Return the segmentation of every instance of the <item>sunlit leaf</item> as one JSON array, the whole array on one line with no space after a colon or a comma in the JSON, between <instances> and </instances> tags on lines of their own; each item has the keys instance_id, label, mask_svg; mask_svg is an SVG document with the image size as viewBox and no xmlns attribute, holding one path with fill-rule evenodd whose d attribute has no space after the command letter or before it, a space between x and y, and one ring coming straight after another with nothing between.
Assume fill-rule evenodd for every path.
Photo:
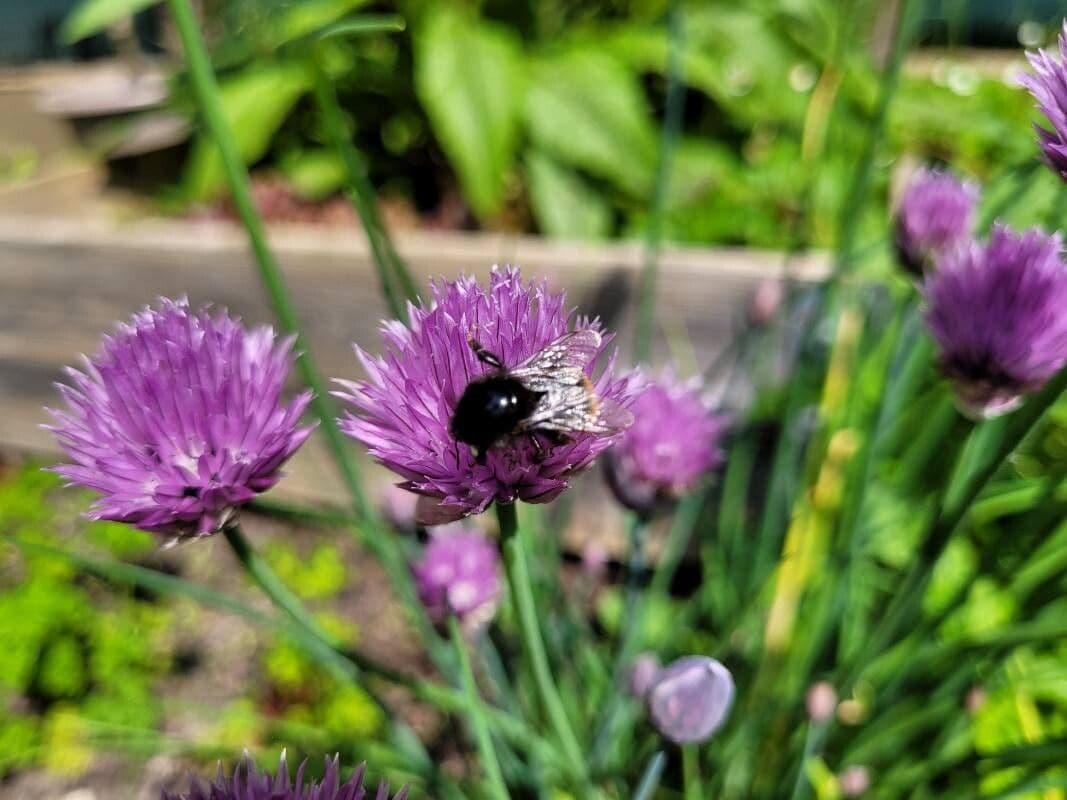
<instances>
[{"instance_id":1,"label":"sunlit leaf","mask_svg":"<svg viewBox=\"0 0 1067 800\"><path fill-rule=\"evenodd\" d=\"M297 101L309 88L309 77L303 69L292 65L280 64L249 69L223 83L220 88L224 113L236 140L240 155L246 164L254 163L267 152L275 134ZM219 194L224 184L224 175L219 153L209 138L201 134L195 141L185 176L185 189L189 199L202 202L210 200Z\"/></svg>"},{"instance_id":2,"label":"sunlit leaf","mask_svg":"<svg viewBox=\"0 0 1067 800\"><path fill-rule=\"evenodd\" d=\"M70 44L102 32L112 25L131 16L140 11L156 4L161 0L85 0L76 6L64 20L60 28L59 34L62 41Z\"/></svg>"},{"instance_id":3,"label":"sunlit leaf","mask_svg":"<svg viewBox=\"0 0 1067 800\"><path fill-rule=\"evenodd\" d=\"M323 39L337 37L366 35L376 33L389 33L405 31L406 24L403 18L397 15L373 15L369 14L354 17L328 26L319 33L318 38Z\"/></svg>"},{"instance_id":4,"label":"sunlit leaf","mask_svg":"<svg viewBox=\"0 0 1067 800\"><path fill-rule=\"evenodd\" d=\"M280 167L282 172L297 193L303 197L316 200L327 197L339 190L344 185L347 173L343 159L333 150L321 148L295 153L281 160Z\"/></svg>"},{"instance_id":5,"label":"sunlit leaf","mask_svg":"<svg viewBox=\"0 0 1067 800\"><path fill-rule=\"evenodd\" d=\"M571 49L537 61L531 72L531 82L525 104L526 124L534 141L552 157L610 181L633 197L645 197L651 189L657 157L657 131L637 75L621 62L607 54L583 49Z\"/></svg>"},{"instance_id":6,"label":"sunlit leaf","mask_svg":"<svg viewBox=\"0 0 1067 800\"><path fill-rule=\"evenodd\" d=\"M610 232L612 219L610 206L605 198L599 194L579 176L541 153L534 151L526 156L526 175L532 207L541 232L553 237L576 239L594 239L606 237Z\"/></svg>"},{"instance_id":7,"label":"sunlit leaf","mask_svg":"<svg viewBox=\"0 0 1067 800\"><path fill-rule=\"evenodd\" d=\"M415 88L429 116L436 136L456 170L466 198L477 215L485 218L499 209L515 155L523 80L522 52L518 41L507 29L474 19L453 8L441 7L428 14L415 34Z\"/></svg>"}]
</instances>

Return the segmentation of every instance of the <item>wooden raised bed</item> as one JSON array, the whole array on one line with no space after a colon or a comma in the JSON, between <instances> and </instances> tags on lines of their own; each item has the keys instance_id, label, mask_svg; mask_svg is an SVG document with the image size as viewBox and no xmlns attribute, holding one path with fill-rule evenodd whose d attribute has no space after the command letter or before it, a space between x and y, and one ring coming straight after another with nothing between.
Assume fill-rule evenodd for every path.
<instances>
[{"instance_id":1,"label":"wooden raised bed","mask_svg":"<svg viewBox=\"0 0 1067 800\"><path fill-rule=\"evenodd\" d=\"M3 216L0 225L0 446L52 457L55 443L39 426L47 418L41 407L57 401L52 384L81 352L94 353L102 332L158 296L187 294L193 303L209 301L228 307L252 323L271 320L242 229L221 222L149 221L121 223L63 218ZM271 237L313 352L326 376L351 378L359 373L351 342L377 350L377 328L384 312L365 239L357 229L276 228ZM452 277L465 271L483 276L494 263L520 265L528 276L545 276L552 284L566 288L575 302L585 308L607 287L635 287L643 256L640 244L579 245L500 235L410 234L398 237L397 246L421 282L431 276ZM743 318L750 297L760 280L782 276L786 263L780 254L742 250L667 249L661 255L658 297L659 318L668 321L672 335L685 333L702 362L708 362ZM278 486L277 497L342 502L342 490L320 443L314 436L292 463L289 477ZM824 271L819 258L803 258L789 262L790 275L805 280ZM620 320L620 342L627 342L628 319Z\"/></svg>"}]
</instances>

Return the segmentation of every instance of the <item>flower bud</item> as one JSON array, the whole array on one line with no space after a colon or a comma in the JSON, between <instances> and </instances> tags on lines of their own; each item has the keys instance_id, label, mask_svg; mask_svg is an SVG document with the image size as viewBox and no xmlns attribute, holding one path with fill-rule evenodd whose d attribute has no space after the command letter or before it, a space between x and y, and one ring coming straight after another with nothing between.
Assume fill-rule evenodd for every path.
<instances>
[{"instance_id":1,"label":"flower bud","mask_svg":"<svg viewBox=\"0 0 1067 800\"><path fill-rule=\"evenodd\" d=\"M664 669L648 692L647 705L652 723L665 738L679 744L704 742L722 726L732 705L735 689L731 674L721 663L711 658L700 656L688 656L677 660Z\"/></svg>"},{"instance_id":2,"label":"flower bud","mask_svg":"<svg viewBox=\"0 0 1067 800\"><path fill-rule=\"evenodd\" d=\"M862 796L870 787L871 782L869 772L865 766L855 765L845 769L837 778L842 795L849 798Z\"/></svg>"},{"instance_id":3,"label":"flower bud","mask_svg":"<svg viewBox=\"0 0 1067 800\"><path fill-rule=\"evenodd\" d=\"M822 723L832 718L837 707L838 697L835 689L829 682L819 681L812 685L807 693L806 702L807 711L811 720L817 723Z\"/></svg>"},{"instance_id":4,"label":"flower bud","mask_svg":"<svg viewBox=\"0 0 1067 800\"><path fill-rule=\"evenodd\" d=\"M630 668L627 684L628 691L635 699L644 700L649 691L661 674L662 666L658 657L651 653L642 653L635 658Z\"/></svg>"}]
</instances>

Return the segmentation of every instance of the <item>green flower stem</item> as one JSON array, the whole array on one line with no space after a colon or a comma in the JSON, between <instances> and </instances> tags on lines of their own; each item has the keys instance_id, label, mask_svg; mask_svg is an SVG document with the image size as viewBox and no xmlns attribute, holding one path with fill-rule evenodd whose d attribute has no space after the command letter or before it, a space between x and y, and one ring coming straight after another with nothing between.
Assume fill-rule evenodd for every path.
<instances>
[{"instance_id":1,"label":"green flower stem","mask_svg":"<svg viewBox=\"0 0 1067 800\"><path fill-rule=\"evenodd\" d=\"M1036 396L1005 420L995 420L984 423L988 431L1001 428L998 436L988 436L988 445L975 455L971 466L959 486L955 487L924 535L919 555L893 598L869 646L864 649L868 664L883 652L908 619L914 616L916 606L921 603L937 562L957 528L985 485L1005 460L1067 389L1067 369L1063 369ZM971 436L980 432L977 427Z\"/></svg>"},{"instance_id":2,"label":"green flower stem","mask_svg":"<svg viewBox=\"0 0 1067 800\"><path fill-rule=\"evenodd\" d=\"M313 405L331 453L338 466L357 513L364 524L356 528L364 545L378 558L420 632L433 651L439 651L440 640L434 633L417 598L412 581L395 538L378 534L378 515L362 486L356 461L352 458L335 418L335 411L327 389L300 334L300 326L281 272L267 241L264 225L251 197L248 175L223 110L216 79L189 0L168 0L168 4L185 52L194 93L209 133L218 147L226 179L235 207L247 233L264 284L283 332L297 336L297 364L306 383L314 392Z\"/></svg>"},{"instance_id":3,"label":"green flower stem","mask_svg":"<svg viewBox=\"0 0 1067 800\"><path fill-rule=\"evenodd\" d=\"M613 677L616 687L622 684L625 671L642 645L646 617L653 601L667 596L670 584L684 555L707 496L707 489L694 491L680 503L675 513L648 588L642 593L632 608L627 607L627 617L613 667ZM624 699L620 692L615 691L609 697L596 729L591 761L599 766L609 744L613 741L616 729L622 718ZM635 520L633 526L643 529L643 523Z\"/></svg>"},{"instance_id":4,"label":"green flower stem","mask_svg":"<svg viewBox=\"0 0 1067 800\"><path fill-rule=\"evenodd\" d=\"M666 762L666 755L663 750L657 750L650 758L637 789L633 796L633 800L651 800L657 790Z\"/></svg>"},{"instance_id":5,"label":"green flower stem","mask_svg":"<svg viewBox=\"0 0 1067 800\"><path fill-rule=\"evenodd\" d=\"M702 789L700 770L698 745L691 744L681 746L685 800L705 800Z\"/></svg>"},{"instance_id":6,"label":"green flower stem","mask_svg":"<svg viewBox=\"0 0 1067 800\"><path fill-rule=\"evenodd\" d=\"M471 722L481 762L487 776L489 785L489 794L498 800L509 800L510 796L503 778L485 714L485 708L477 686L463 632L456 615L449 615L449 629L460 667L460 675L468 702L467 712Z\"/></svg>"},{"instance_id":7,"label":"green flower stem","mask_svg":"<svg viewBox=\"0 0 1067 800\"><path fill-rule=\"evenodd\" d=\"M640 280L639 303L634 331L633 360L637 364L648 359L653 323L658 262L662 236L662 221L673 156L681 133L684 92L685 88L682 79L682 60L684 48L684 26L682 2L673 2L669 14L670 35L668 44L667 85L664 119L661 132L659 151L645 239L644 261Z\"/></svg>"},{"instance_id":8,"label":"green flower stem","mask_svg":"<svg viewBox=\"0 0 1067 800\"><path fill-rule=\"evenodd\" d=\"M797 773L791 795L791 800L806 800L810 795L811 784L807 774L807 764L821 753L824 745L828 726L825 721L819 722L812 720L807 724L803 753L797 768Z\"/></svg>"},{"instance_id":9,"label":"green flower stem","mask_svg":"<svg viewBox=\"0 0 1067 800\"><path fill-rule=\"evenodd\" d=\"M328 644L325 638L294 622L291 616L281 617L263 612L229 595L201 585L147 568L115 561L100 561L86 556L22 538L12 536L12 542L26 553L61 560L104 580L142 588L161 595L186 597L202 605L218 609L242 618L259 627L292 640L312 659L338 680L357 681L364 673L403 687L416 697L445 711L461 713L467 708L467 699L463 693L433 681L414 677L357 652L343 652ZM491 706L486 712L491 726L512 743L551 758L554 752L549 744L517 718Z\"/></svg>"},{"instance_id":10,"label":"green flower stem","mask_svg":"<svg viewBox=\"0 0 1067 800\"><path fill-rule=\"evenodd\" d=\"M342 157L347 176L346 196L361 220L377 270L380 284L391 316L397 319L404 319L404 300L418 301L418 291L404 263L396 251L380 217L373 187L369 179L365 159L353 143L347 131L343 114L333 85L322 67L319 52L312 50L311 67L314 78L314 98L331 144Z\"/></svg>"},{"instance_id":11,"label":"green flower stem","mask_svg":"<svg viewBox=\"0 0 1067 800\"><path fill-rule=\"evenodd\" d=\"M586 771L582 750L574 733L552 676L539 624L522 535L518 528L515 505L496 503L506 574L526 654L529 659L540 698L556 738L561 746L571 767L584 779Z\"/></svg>"},{"instance_id":12,"label":"green flower stem","mask_svg":"<svg viewBox=\"0 0 1067 800\"><path fill-rule=\"evenodd\" d=\"M310 634L333 649L337 649L336 643L320 627L298 597L286 586L269 565L252 547L238 525L234 523L223 530L226 541L246 571L274 604L297 624L305 629Z\"/></svg>"},{"instance_id":13,"label":"green flower stem","mask_svg":"<svg viewBox=\"0 0 1067 800\"><path fill-rule=\"evenodd\" d=\"M915 14L911 13L911 0L899 0L897 23L888 60L881 77L881 90L868 129L867 138L843 207L836 248L835 271L845 271L852 261L861 219L866 204L878 149L884 136L889 107L898 87L901 67L911 36Z\"/></svg>"}]
</instances>

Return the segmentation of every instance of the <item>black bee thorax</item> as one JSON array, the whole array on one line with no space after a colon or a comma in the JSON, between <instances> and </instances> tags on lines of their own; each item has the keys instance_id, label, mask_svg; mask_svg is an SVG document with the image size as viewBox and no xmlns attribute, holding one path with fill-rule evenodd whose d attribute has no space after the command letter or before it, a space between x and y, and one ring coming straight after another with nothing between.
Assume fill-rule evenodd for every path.
<instances>
[{"instance_id":1,"label":"black bee thorax","mask_svg":"<svg viewBox=\"0 0 1067 800\"><path fill-rule=\"evenodd\" d=\"M514 434L523 422L533 413L542 394L526 387L520 381L505 374L499 374L476 379L469 384L461 396L451 420L450 429L456 439L481 451Z\"/></svg>"}]
</instances>

